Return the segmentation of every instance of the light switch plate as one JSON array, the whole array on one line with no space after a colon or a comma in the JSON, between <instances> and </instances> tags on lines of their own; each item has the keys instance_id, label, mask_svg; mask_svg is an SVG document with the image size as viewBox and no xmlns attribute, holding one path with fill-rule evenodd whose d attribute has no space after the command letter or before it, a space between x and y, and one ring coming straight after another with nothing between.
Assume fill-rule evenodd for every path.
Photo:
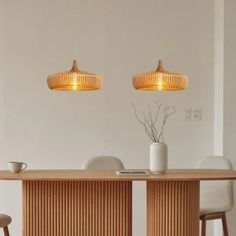
<instances>
[{"instance_id":1,"label":"light switch plate","mask_svg":"<svg viewBox=\"0 0 236 236\"><path fill-rule=\"evenodd\" d=\"M192 117L192 111L191 107L185 107L184 109L183 107L182 116L182 120L185 121L191 121Z\"/></svg>"}]
</instances>

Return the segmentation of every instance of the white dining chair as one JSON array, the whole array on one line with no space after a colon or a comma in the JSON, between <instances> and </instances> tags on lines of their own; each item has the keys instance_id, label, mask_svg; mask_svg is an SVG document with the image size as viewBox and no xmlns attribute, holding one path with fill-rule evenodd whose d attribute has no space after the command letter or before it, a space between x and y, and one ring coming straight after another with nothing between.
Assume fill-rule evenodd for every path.
<instances>
[{"instance_id":1,"label":"white dining chair","mask_svg":"<svg viewBox=\"0 0 236 236\"><path fill-rule=\"evenodd\" d=\"M200 189L200 219L202 223L201 234L202 236L206 236L206 224L208 220L213 220L220 219L222 220L224 236L228 236L228 232L226 216L226 212L230 211L233 207L233 182L229 180L224 181L207 181L201 182ZM233 169L231 162L227 158L219 156L208 156L203 159L197 164L197 168L202 169L226 169L230 170Z\"/></svg>"},{"instance_id":2,"label":"white dining chair","mask_svg":"<svg viewBox=\"0 0 236 236\"><path fill-rule=\"evenodd\" d=\"M8 228L8 226L11 222L12 220L10 216L4 214L0 214L0 228L3 228L4 234L4 236L10 236Z\"/></svg>"},{"instance_id":3,"label":"white dining chair","mask_svg":"<svg viewBox=\"0 0 236 236\"><path fill-rule=\"evenodd\" d=\"M90 158L86 160L85 161L82 166L82 169L102 170L117 170L124 169L124 166L121 160L115 157L111 156L95 156L97 157Z\"/></svg>"}]
</instances>

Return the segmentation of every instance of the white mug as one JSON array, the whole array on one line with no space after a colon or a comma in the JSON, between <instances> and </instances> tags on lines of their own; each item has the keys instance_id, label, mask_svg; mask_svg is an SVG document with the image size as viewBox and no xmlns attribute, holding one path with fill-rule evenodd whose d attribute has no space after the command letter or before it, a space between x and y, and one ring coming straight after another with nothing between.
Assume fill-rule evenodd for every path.
<instances>
[{"instance_id":1,"label":"white mug","mask_svg":"<svg viewBox=\"0 0 236 236\"><path fill-rule=\"evenodd\" d=\"M27 164L23 162L10 161L9 163L8 161L8 166L11 172L13 173L17 173L21 172L21 171L26 169L27 168Z\"/></svg>"}]
</instances>

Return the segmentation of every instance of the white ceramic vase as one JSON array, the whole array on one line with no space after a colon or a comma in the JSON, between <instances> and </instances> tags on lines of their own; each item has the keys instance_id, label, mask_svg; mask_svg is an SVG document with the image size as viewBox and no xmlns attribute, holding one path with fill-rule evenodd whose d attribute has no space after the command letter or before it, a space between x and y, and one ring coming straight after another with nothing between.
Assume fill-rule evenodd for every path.
<instances>
[{"instance_id":1,"label":"white ceramic vase","mask_svg":"<svg viewBox=\"0 0 236 236\"><path fill-rule=\"evenodd\" d=\"M150 146L150 171L154 174L161 174L166 172L168 167L168 149L167 144L163 143L161 143L153 142Z\"/></svg>"}]
</instances>

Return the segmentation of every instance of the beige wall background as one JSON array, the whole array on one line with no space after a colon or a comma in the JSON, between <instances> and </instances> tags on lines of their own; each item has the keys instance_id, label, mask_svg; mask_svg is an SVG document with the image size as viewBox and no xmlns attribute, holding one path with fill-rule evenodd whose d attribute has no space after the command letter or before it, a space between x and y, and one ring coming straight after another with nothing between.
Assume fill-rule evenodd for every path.
<instances>
[{"instance_id":1,"label":"beige wall background","mask_svg":"<svg viewBox=\"0 0 236 236\"><path fill-rule=\"evenodd\" d=\"M133 74L154 69L159 58L158 0L77 0L76 19L78 30L78 61L81 69L98 73L104 76L104 88L96 92L76 92L66 93L49 91L46 82L47 75L70 68L73 54L73 0L36 0L8 1L0 0L0 6L0 136L0 169L6 169L8 160L26 161L31 169L48 168L79 168L85 159L96 155L105 154L114 155L122 159L127 168L148 168L148 154L150 142L144 132L135 119L131 105L132 101L140 107L159 99L176 106L177 112L171 119L167 126L165 139L169 147L169 168L193 168L199 158L213 153L214 66L214 0L163 0L162 36L163 40L163 60L167 69L186 73L190 80L189 88L182 92L139 92L134 90L131 83L131 78ZM14 219L10 228L12 235L21 235L21 184L17 182L2 182L0 184L0 211L10 214ZM145 236L145 185L137 182L134 186L134 236ZM201 107L203 112L201 122L183 122L181 112L184 107Z\"/></svg>"}]
</instances>

